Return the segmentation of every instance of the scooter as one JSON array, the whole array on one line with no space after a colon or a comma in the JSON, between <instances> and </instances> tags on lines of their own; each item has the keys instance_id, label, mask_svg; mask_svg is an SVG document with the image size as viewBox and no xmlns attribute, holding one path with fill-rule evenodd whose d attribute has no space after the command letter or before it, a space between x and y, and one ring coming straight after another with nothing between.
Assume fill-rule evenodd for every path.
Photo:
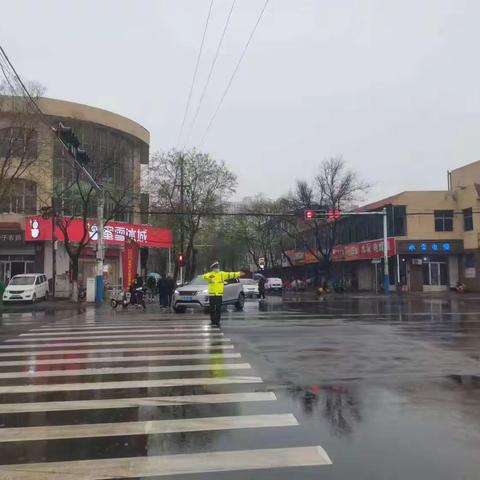
<instances>
[{"instance_id":1,"label":"scooter","mask_svg":"<svg viewBox=\"0 0 480 480\"><path fill-rule=\"evenodd\" d=\"M141 308L146 309L145 296L146 289L143 287L138 287L133 291L133 295L129 290L124 290L121 300L113 298L111 300L111 306L115 309L120 303L123 309L126 309L130 306L135 306L135 308Z\"/></svg>"}]
</instances>

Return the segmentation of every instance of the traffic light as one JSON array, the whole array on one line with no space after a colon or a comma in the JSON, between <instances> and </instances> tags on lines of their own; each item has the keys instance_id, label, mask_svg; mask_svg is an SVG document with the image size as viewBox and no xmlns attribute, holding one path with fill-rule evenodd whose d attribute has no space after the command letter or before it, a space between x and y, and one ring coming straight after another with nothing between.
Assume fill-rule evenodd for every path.
<instances>
[{"instance_id":1,"label":"traffic light","mask_svg":"<svg viewBox=\"0 0 480 480\"><path fill-rule=\"evenodd\" d=\"M75 157L78 162L83 165L85 165L89 163L90 162L90 158L87 153L85 149L81 148L77 148Z\"/></svg>"},{"instance_id":2,"label":"traffic light","mask_svg":"<svg viewBox=\"0 0 480 480\"><path fill-rule=\"evenodd\" d=\"M306 210L304 214L304 218L307 220L310 220L316 218L316 212L312 210Z\"/></svg>"},{"instance_id":3,"label":"traffic light","mask_svg":"<svg viewBox=\"0 0 480 480\"><path fill-rule=\"evenodd\" d=\"M339 209L329 209L327 212L327 221L331 223L336 221L340 219L341 215L341 213Z\"/></svg>"},{"instance_id":4,"label":"traffic light","mask_svg":"<svg viewBox=\"0 0 480 480\"><path fill-rule=\"evenodd\" d=\"M185 258L183 254L184 253L180 253L178 254L177 255L177 264L180 266L184 266L185 264Z\"/></svg>"},{"instance_id":5,"label":"traffic light","mask_svg":"<svg viewBox=\"0 0 480 480\"><path fill-rule=\"evenodd\" d=\"M57 129L57 135L62 142L68 149L72 154L80 146L80 142L74 133L72 127L68 127L59 121Z\"/></svg>"}]
</instances>

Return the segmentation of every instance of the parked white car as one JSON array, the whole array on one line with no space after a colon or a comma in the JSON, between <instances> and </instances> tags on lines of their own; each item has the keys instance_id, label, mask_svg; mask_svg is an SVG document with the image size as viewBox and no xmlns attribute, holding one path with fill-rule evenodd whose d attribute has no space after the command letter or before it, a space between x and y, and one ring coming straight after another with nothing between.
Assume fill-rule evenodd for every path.
<instances>
[{"instance_id":1,"label":"parked white car","mask_svg":"<svg viewBox=\"0 0 480 480\"><path fill-rule=\"evenodd\" d=\"M186 285L177 288L174 293L172 300L172 307L176 313L184 313L187 308L201 308L208 312L209 306L208 283L203 278L203 276L199 275ZM229 281L225 283L222 305L234 305L237 311L243 310L245 299L242 286L238 279Z\"/></svg>"},{"instance_id":2,"label":"parked white car","mask_svg":"<svg viewBox=\"0 0 480 480\"><path fill-rule=\"evenodd\" d=\"M281 292L283 289L283 283L282 279L278 278L267 278L265 285L266 290L269 291L276 291Z\"/></svg>"},{"instance_id":3,"label":"parked white car","mask_svg":"<svg viewBox=\"0 0 480 480\"><path fill-rule=\"evenodd\" d=\"M252 279L245 278L247 279L240 279L240 283L242 284L243 290L245 297L259 297L259 291L258 282Z\"/></svg>"},{"instance_id":4,"label":"parked white car","mask_svg":"<svg viewBox=\"0 0 480 480\"><path fill-rule=\"evenodd\" d=\"M29 274L15 275L9 282L3 294L3 303L18 301L29 301L33 303L40 299L48 300L49 292L47 276L44 274L36 273L38 274Z\"/></svg>"}]
</instances>

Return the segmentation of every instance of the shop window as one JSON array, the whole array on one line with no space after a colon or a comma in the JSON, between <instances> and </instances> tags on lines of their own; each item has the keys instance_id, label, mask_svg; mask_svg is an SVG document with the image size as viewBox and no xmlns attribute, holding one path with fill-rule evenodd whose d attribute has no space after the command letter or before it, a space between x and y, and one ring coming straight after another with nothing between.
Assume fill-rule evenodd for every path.
<instances>
[{"instance_id":1,"label":"shop window","mask_svg":"<svg viewBox=\"0 0 480 480\"><path fill-rule=\"evenodd\" d=\"M467 231L472 231L473 229L473 215L472 208L468 208L463 210L463 214L464 230Z\"/></svg>"},{"instance_id":2,"label":"shop window","mask_svg":"<svg viewBox=\"0 0 480 480\"><path fill-rule=\"evenodd\" d=\"M434 210L435 227L435 231L439 232L448 231L453 231L453 210Z\"/></svg>"},{"instance_id":3,"label":"shop window","mask_svg":"<svg viewBox=\"0 0 480 480\"><path fill-rule=\"evenodd\" d=\"M475 255L473 254L465 254L464 258L465 260L465 268L475 268Z\"/></svg>"}]
</instances>

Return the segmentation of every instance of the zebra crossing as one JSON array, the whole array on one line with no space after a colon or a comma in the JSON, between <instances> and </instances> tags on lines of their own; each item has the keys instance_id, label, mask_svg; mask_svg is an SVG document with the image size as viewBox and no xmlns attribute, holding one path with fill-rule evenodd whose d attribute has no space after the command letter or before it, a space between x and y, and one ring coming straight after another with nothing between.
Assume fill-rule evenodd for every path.
<instances>
[{"instance_id":1,"label":"zebra crossing","mask_svg":"<svg viewBox=\"0 0 480 480\"><path fill-rule=\"evenodd\" d=\"M277 395L264 387L262 379L223 332L213 328L200 317L176 318L164 317L155 321L115 317L93 322L74 317L34 328L0 343L0 480L151 478L188 474L189 479L224 472L221 479L245 471L265 472L271 469L319 468L332 463L328 454L319 444L287 444L293 430L301 428L295 415L278 407ZM271 439L281 438L283 442L275 444ZM297 478L293 469L289 478Z\"/></svg>"}]
</instances>

